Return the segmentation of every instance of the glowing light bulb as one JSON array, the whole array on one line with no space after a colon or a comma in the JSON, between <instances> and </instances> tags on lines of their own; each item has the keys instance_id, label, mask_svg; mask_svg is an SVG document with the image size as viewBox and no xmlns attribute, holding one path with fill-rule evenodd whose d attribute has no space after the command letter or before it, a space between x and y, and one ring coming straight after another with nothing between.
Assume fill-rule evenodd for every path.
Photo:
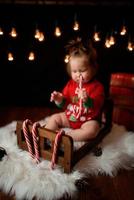
<instances>
[{"instance_id":1,"label":"glowing light bulb","mask_svg":"<svg viewBox=\"0 0 134 200\"><path fill-rule=\"evenodd\" d=\"M78 31L79 29L79 25L78 21L75 21L74 24L73 29L74 31Z\"/></svg>"},{"instance_id":2,"label":"glowing light bulb","mask_svg":"<svg viewBox=\"0 0 134 200\"><path fill-rule=\"evenodd\" d=\"M4 33L1 27L0 28L0 35L3 35Z\"/></svg>"},{"instance_id":3,"label":"glowing light bulb","mask_svg":"<svg viewBox=\"0 0 134 200\"><path fill-rule=\"evenodd\" d=\"M38 28L37 30L36 28L34 37L37 39L39 39L40 35L40 32Z\"/></svg>"},{"instance_id":4,"label":"glowing light bulb","mask_svg":"<svg viewBox=\"0 0 134 200\"><path fill-rule=\"evenodd\" d=\"M99 32L95 32L93 37L95 41L100 41L100 39Z\"/></svg>"},{"instance_id":5,"label":"glowing light bulb","mask_svg":"<svg viewBox=\"0 0 134 200\"><path fill-rule=\"evenodd\" d=\"M66 55L64 61L66 63L70 62L69 61L69 55Z\"/></svg>"},{"instance_id":6,"label":"glowing light bulb","mask_svg":"<svg viewBox=\"0 0 134 200\"><path fill-rule=\"evenodd\" d=\"M127 47L127 48L129 51L133 51L134 48L132 42L129 41Z\"/></svg>"},{"instance_id":7,"label":"glowing light bulb","mask_svg":"<svg viewBox=\"0 0 134 200\"><path fill-rule=\"evenodd\" d=\"M111 47L109 39L106 39L105 43L105 47L108 48L110 48Z\"/></svg>"},{"instance_id":8,"label":"glowing light bulb","mask_svg":"<svg viewBox=\"0 0 134 200\"><path fill-rule=\"evenodd\" d=\"M17 37L17 33L15 28L14 27L12 28L10 33L11 37Z\"/></svg>"},{"instance_id":9,"label":"glowing light bulb","mask_svg":"<svg viewBox=\"0 0 134 200\"><path fill-rule=\"evenodd\" d=\"M34 52L30 52L28 58L31 62L32 61L35 60L35 56Z\"/></svg>"},{"instance_id":10,"label":"glowing light bulb","mask_svg":"<svg viewBox=\"0 0 134 200\"><path fill-rule=\"evenodd\" d=\"M120 34L121 36L122 34L122 36L126 34L127 31L125 26L123 26L121 31Z\"/></svg>"},{"instance_id":11,"label":"glowing light bulb","mask_svg":"<svg viewBox=\"0 0 134 200\"><path fill-rule=\"evenodd\" d=\"M10 51L8 54L8 61L13 61L14 59L13 55Z\"/></svg>"},{"instance_id":12,"label":"glowing light bulb","mask_svg":"<svg viewBox=\"0 0 134 200\"><path fill-rule=\"evenodd\" d=\"M44 41L45 39L43 32L40 32L40 35L38 39L40 42Z\"/></svg>"},{"instance_id":13,"label":"glowing light bulb","mask_svg":"<svg viewBox=\"0 0 134 200\"><path fill-rule=\"evenodd\" d=\"M57 26L55 29L55 35L56 37L60 37L61 35L61 31L59 27Z\"/></svg>"},{"instance_id":14,"label":"glowing light bulb","mask_svg":"<svg viewBox=\"0 0 134 200\"><path fill-rule=\"evenodd\" d=\"M115 43L115 38L112 36L110 36L109 43L110 45L114 45Z\"/></svg>"}]
</instances>

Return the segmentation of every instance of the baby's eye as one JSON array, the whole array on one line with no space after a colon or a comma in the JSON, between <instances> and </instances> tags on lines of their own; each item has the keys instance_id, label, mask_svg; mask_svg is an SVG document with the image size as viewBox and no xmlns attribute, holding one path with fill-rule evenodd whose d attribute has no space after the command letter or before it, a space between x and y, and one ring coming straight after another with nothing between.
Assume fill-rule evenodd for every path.
<instances>
[{"instance_id":1,"label":"baby's eye","mask_svg":"<svg viewBox=\"0 0 134 200\"><path fill-rule=\"evenodd\" d=\"M84 69L80 70L80 72L85 72L86 70L87 69Z\"/></svg>"}]
</instances>

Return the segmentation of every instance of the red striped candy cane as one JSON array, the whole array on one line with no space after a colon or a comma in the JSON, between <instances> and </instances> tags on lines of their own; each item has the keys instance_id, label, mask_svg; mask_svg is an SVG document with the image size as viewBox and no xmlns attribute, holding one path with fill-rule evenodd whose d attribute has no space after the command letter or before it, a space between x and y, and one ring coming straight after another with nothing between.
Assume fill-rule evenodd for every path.
<instances>
[{"instance_id":1,"label":"red striped candy cane","mask_svg":"<svg viewBox=\"0 0 134 200\"><path fill-rule=\"evenodd\" d=\"M40 126L41 125L37 122L35 122L32 127L32 135L34 147L35 155L36 162L39 163L40 162L39 147L39 139L38 130L37 130Z\"/></svg>"},{"instance_id":2,"label":"red striped candy cane","mask_svg":"<svg viewBox=\"0 0 134 200\"><path fill-rule=\"evenodd\" d=\"M77 117L76 115L77 120L81 115L82 109L82 98L80 98L79 103L79 111ZM82 85L83 79L82 75L80 73L79 82L79 89L82 89Z\"/></svg>"},{"instance_id":3,"label":"red striped candy cane","mask_svg":"<svg viewBox=\"0 0 134 200\"><path fill-rule=\"evenodd\" d=\"M32 122L28 119L26 119L23 123L22 128L23 126L23 131L25 139L28 149L29 152L32 158L34 159L34 154L31 141L30 138L29 132L30 133L28 130L28 127L26 127L30 124L32 124Z\"/></svg>"},{"instance_id":4,"label":"red striped candy cane","mask_svg":"<svg viewBox=\"0 0 134 200\"><path fill-rule=\"evenodd\" d=\"M53 152L51 162L51 169L54 169L54 164L55 166L57 153L59 143L61 138L64 133L63 129L62 131L61 129L56 135L55 139L54 144Z\"/></svg>"}]
</instances>

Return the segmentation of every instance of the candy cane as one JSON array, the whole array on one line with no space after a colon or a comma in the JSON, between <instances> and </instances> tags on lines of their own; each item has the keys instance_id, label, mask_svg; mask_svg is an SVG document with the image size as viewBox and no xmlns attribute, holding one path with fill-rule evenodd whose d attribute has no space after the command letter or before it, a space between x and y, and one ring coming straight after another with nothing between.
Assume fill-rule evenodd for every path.
<instances>
[{"instance_id":1,"label":"candy cane","mask_svg":"<svg viewBox=\"0 0 134 200\"><path fill-rule=\"evenodd\" d=\"M29 152L32 158L34 159L34 154L31 142L29 133L28 128L27 129L28 124L32 124L32 122L28 119L26 119L23 123L23 127L22 125L25 139L28 149Z\"/></svg>"},{"instance_id":2,"label":"candy cane","mask_svg":"<svg viewBox=\"0 0 134 200\"><path fill-rule=\"evenodd\" d=\"M57 153L59 143L61 138L64 133L63 129L62 131L61 129L57 134L55 138L53 152L51 162L51 169L54 169L54 164L55 166Z\"/></svg>"},{"instance_id":3,"label":"candy cane","mask_svg":"<svg viewBox=\"0 0 134 200\"><path fill-rule=\"evenodd\" d=\"M39 145L38 140L39 142L39 137L37 128L41 126L40 125L38 122L35 122L32 127L32 135L34 147L35 155L36 162L39 163L40 161L39 149Z\"/></svg>"},{"instance_id":4,"label":"candy cane","mask_svg":"<svg viewBox=\"0 0 134 200\"><path fill-rule=\"evenodd\" d=\"M82 109L82 98L80 98L79 103L79 111L77 117L76 115L77 120L81 115ZM79 82L79 89L82 89L82 85L83 79L82 75L80 73Z\"/></svg>"},{"instance_id":5,"label":"candy cane","mask_svg":"<svg viewBox=\"0 0 134 200\"><path fill-rule=\"evenodd\" d=\"M39 163L40 161L38 141L38 135L37 128L40 127L40 124L37 122L34 123L32 127L32 139L33 141L35 154L34 154L32 146L32 142L31 142L29 133L28 128L28 124L32 124L32 122L30 120L26 119L23 123L23 130L25 139L27 144L28 150L30 154L33 159L36 159L36 162ZM54 166L56 162L56 158L57 154L58 146L62 136L64 133L63 129L62 131L61 129L56 135L55 139L54 144L53 152L51 162L51 169L54 169Z\"/></svg>"}]
</instances>

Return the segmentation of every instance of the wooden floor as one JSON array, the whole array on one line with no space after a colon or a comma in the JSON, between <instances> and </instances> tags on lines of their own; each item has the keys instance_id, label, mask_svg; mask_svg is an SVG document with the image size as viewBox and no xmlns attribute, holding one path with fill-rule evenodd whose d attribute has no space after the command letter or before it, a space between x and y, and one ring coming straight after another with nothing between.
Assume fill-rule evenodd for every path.
<instances>
[{"instance_id":1,"label":"wooden floor","mask_svg":"<svg viewBox=\"0 0 134 200\"><path fill-rule=\"evenodd\" d=\"M88 177L88 181L89 185L86 189L79 192L77 200L90 200L88 199L95 200L133 200L134 198L134 170L130 171L120 171L117 176L113 178L106 176ZM50 108L40 107L1 107L0 110L0 126L3 126L10 122L14 120L23 120L27 118L32 120L33 122L41 119L48 115L52 114L53 112ZM0 195L0 200L15 200L14 198L7 195L5 195L1 190Z\"/></svg>"}]
</instances>

